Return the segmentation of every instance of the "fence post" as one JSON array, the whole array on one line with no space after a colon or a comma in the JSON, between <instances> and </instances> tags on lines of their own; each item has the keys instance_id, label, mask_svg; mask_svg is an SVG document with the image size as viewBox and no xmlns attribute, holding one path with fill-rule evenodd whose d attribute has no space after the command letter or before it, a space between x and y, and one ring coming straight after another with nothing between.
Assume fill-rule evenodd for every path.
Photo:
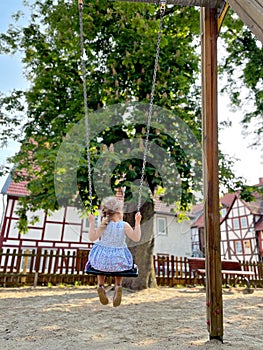
<instances>
[{"instance_id":1,"label":"fence post","mask_svg":"<svg viewBox=\"0 0 263 350\"><path fill-rule=\"evenodd\" d=\"M37 286L38 278L38 272L35 272L34 277L34 288L38 287Z\"/></svg>"},{"instance_id":2,"label":"fence post","mask_svg":"<svg viewBox=\"0 0 263 350\"><path fill-rule=\"evenodd\" d=\"M28 261L29 257L29 251L28 248L25 252L23 264L23 267L22 272L23 276L21 278L21 283L26 283L26 276L24 276L27 272Z\"/></svg>"},{"instance_id":3,"label":"fence post","mask_svg":"<svg viewBox=\"0 0 263 350\"><path fill-rule=\"evenodd\" d=\"M41 252L41 248L37 248L37 251L35 257L35 268L34 283L34 287L38 286L37 285L38 279L38 275L40 266Z\"/></svg>"},{"instance_id":4,"label":"fence post","mask_svg":"<svg viewBox=\"0 0 263 350\"><path fill-rule=\"evenodd\" d=\"M174 277L175 273L173 272L175 272L174 263L174 255L171 255L171 262L169 267L171 267L171 271L170 282L170 287L173 287L174 285Z\"/></svg>"}]
</instances>

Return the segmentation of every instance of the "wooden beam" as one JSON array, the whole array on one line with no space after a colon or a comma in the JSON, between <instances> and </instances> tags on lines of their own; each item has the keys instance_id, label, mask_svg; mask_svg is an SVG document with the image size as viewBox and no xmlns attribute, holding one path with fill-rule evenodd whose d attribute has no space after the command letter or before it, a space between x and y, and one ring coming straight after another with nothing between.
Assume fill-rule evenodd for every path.
<instances>
[{"instance_id":1,"label":"wooden beam","mask_svg":"<svg viewBox=\"0 0 263 350\"><path fill-rule=\"evenodd\" d=\"M229 8L229 4L225 3L224 2L224 6L223 6L221 11L218 16L218 32L220 32L221 27L225 17L227 13Z\"/></svg>"},{"instance_id":2,"label":"wooden beam","mask_svg":"<svg viewBox=\"0 0 263 350\"><path fill-rule=\"evenodd\" d=\"M217 88L217 40L218 34L217 11L216 9L201 8L201 32L202 86L202 132L203 154L203 170L204 192L204 208L205 230L206 279L207 328L211 339L218 339L223 341L223 314L222 291L221 261L220 244L220 226L219 203L218 156L218 141Z\"/></svg>"},{"instance_id":3,"label":"wooden beam","mask_svg":"<svg viewBox=\"0 0 263 350\"><path fill-rule=\"evenodd\" d=\"M231 0L227 0L233 10L237 13L240 18L249 28L262 43L263 41L263 0L237 0L239 1Z\"/></svg>"},{"instance_id":4,"label":"wooden beam","mask_svg":"<svg viewBox=\"0 0 263 350\"><path fill-rule=\"evenodd\" d=\"M166 3L168 4L186 6L197 6L209 8L220 8L222 5L223 0L167 0ZM159 4L161 0L119 0L117 1L127 2L131 2L148 3Z\"/></svg>"}]
</instances>

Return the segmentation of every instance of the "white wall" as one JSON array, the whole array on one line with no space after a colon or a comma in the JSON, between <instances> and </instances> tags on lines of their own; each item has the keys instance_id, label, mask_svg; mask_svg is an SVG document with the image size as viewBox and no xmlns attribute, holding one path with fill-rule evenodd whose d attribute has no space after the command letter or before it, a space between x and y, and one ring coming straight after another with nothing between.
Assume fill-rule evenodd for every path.
<instances>
[{"instance_id":1,"label":"white wall","mask_svg":"<svg viewBox=\"0 0 263 350\"><path fill-rule=\"evenodd\" d=\"M162 214L155 214L154 223L155 240L154 249L154 254L167 254L176 256L180 257L191 256L191 233L190 229L191 221L187 220L178 223L177 218L174 216ZM158 234L158 222L159 218L166 219L166 234Z\"/></svg>"}]
</instances>

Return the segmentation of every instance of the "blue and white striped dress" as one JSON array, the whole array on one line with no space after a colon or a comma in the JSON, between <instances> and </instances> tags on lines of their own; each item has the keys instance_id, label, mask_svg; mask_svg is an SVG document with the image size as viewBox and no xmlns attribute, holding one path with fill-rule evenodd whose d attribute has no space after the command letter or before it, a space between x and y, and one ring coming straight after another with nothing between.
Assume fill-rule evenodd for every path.
<instances>
[{"instance_id":1,"label":"blue and white striped dress","mask_svg":"<svg viewBox=\"0 0 263 350\"><path fill-rule=\"evenodd\" d=\"M131 253L126 244L125 223L124 221L120 221L116 222L110 221L106 227L99 241L94 243L89 255L89 262L91 266L95 269L102 271L109 272L114 272L128 270L133 267L133 258Z\"/></svg>"}]
</instances>

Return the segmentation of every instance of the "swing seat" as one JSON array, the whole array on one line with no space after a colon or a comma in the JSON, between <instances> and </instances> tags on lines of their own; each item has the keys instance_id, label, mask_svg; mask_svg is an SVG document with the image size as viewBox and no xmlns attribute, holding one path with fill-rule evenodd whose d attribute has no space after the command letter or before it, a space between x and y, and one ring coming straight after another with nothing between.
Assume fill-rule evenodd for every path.
<instances>
[{"instance_id":1,"label":"swing seat","mask_svg":"<svg viewBox=\"0 0 263 350\"><path fill-rule=\"evenodd\" d=\"M138 266L135 264L134 264L132 269L121 271L108 272L95 269L91 266L89 262L88 262L85 267L85 272L86 274L99 275L110 276L115 277L113 276L120 277L138 277Z\"/></svg>"}]
</instances>

